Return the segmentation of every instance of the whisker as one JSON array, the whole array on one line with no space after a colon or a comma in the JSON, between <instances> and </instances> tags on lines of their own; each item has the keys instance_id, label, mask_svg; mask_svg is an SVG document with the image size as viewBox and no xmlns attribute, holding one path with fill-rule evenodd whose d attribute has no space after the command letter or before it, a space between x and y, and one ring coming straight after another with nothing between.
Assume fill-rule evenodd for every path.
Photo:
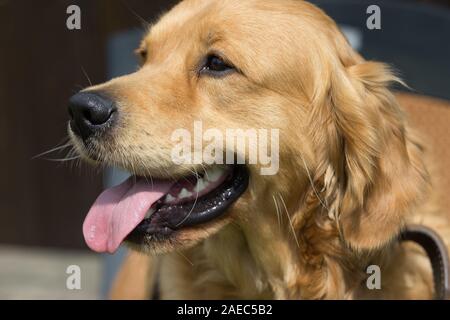
<instances>
[{"instance_id":1,"label":"whisker","mask_svg":"<svg viewBox=\"0 0 450 320\"><path fill-rule=\"evenodd\" d=\"M148 183L148 179L150 179L150 184L151 182L152 189L154 189L154 183L152 175L149 170L150 169L146 168L144 163L141 159L141 164L147 174L146 174L145 178L147 183Z\"/></svg>"},{"instance_id":2,"label":"whisker","mask_svg":"<svg viewBox=\"0 0 450 320\"><path fill-rule=\"evenodd\" d=\"M93 85L91 80L83 66L80 64L81 69L84 75L88 81L89 85L91 86Z\"/></svg>"},{"instance_id":3,"label":"whisker","mask_svg":"<svg viewBox=\"0 0 450 320\"><path fill-rule=\"evenodd\" d=\"M148 28L150 25L150 23L143 18L124 1L123 0L121 1L124 5L129 11L132 15L133 15L140 21L143 26L143 27Z\"/></svg>"},{"instance_id":4,"label":"whisker","mask_svg":"<svg viewBox=\"0 0 450 320\"><path fill-rule=\"evenodd\" d=\"M312 178L311 174L308 168L305 160L302 154L300 153L304 166L308 176L308 178L314 193L321 204L328 212L329 210L329 209L321 198L316 188L315 187L314 182Z\"/></svg>"},{"instance_id":5,"label":"whisker","mask_svg":"<svg viewBox=\"0 0 450 320\"><path fill-rule=\"evenodd\" d=\"M184 168L190 172L195 176L196 174L196 172L188 166L186 165L180 165ZM190 182L188 178L189 177L183 176L182 179L188 182ZM198 178L197 176L196 178Z\"/></svg>"},{"instance_id":6,"label":"whisker","mask_svg":"<svg viewBox=\"0 0 450 320\"><path fill-rule=\"evenodd\" d=\"M277 217L279 229L281 232L281 216L279 210L278 203L274 195L272 195L276 210Z\"/></svg>"},{"instance_id":7,"label":"whisker","mask_svg":"<svg viewBox=\"0 0 450 320\"><path fill-rule=\"evenodd\" d=\"M58 159L46 158L42 158L45 160L53 162L66 162L76 160L81 158L81 156L75 156L77 157L65 158Z\"/></svg>"},{"instance_id":8,"label":"whisker","mask_svg":"<svg viewBox=\"0 0 450 320\"><path fill-rule=\"evenodd\" d=\"M290 215L289 215L287 207L285 202L281 194L279 192L278 195L282 202L286 213L286 215L289 221L289 223L291 227L293 236L294 236L297 245L300 249L300 246L295 231Z\"/></svg>"},{"instance_id":9,"label":"whisker","mask_svg":"<svg viewBox=\"0 0 450 320\"><path fill-rule=\"evenodd\" d=\"M210 180L208 174L207 170L204 164L201 164L201 166L204 172L204 176L208 179L206 180Z\"/></svg>"},{"instance_id":10,"label":"whisker","mask_svg":"<svg viewBox=\"0 0 450 320\"><path fill-rule=\"evenodd\" d=\"M175 252L185 259L193 268L194 264L194 263L186 256L179 251L176 250Z\"/></svg>"},{"instance_id":11,"label":"whisker","mask_svg":"<svg viewBox=\"0 0 450 320\"><path fill-rule=\"evenodd\" d=\"M31 160L34 160L44 155L46 155L53 152L62 150L68 147L73 146L71 143L67 143L67 144L53 148L47 151L41 153L32 157Z\"/></svg>"},{"instance_id":12,"label":"whisker","mask_svg":"<svg viewBox=\"0 0 450 320\"><path fill-rule=\"evenodd\" d=\"M179 223L175 226L178 227L182 224L189 218L195 207L198 200L198 197L199 193L200 192L196 191L196 197L193 205L190 211L186 217ZM198 175L197 170L195 169L196 172L195 172L198 177Z\"/></svg>"}]
</instances>

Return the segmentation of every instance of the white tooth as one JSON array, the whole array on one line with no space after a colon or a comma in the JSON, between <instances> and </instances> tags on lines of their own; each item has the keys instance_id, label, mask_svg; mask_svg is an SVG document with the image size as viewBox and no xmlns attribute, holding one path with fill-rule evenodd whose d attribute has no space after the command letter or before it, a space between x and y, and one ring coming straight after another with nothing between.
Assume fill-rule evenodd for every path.
<instances>
[{"instance_id":1,"label":"white tooth","mask_svg":"<svg viewBox=\"0 0 450 320\"><path fill-rule=\"evenodd\" d=\"M194 190L195 190L196 193L198 193L202 191L207 187L209 183L203 179L199 179L198 178L197 183Z\"/></svg>"},{"instance_id":2,"label":"white tooth","mask_svg":"<svg viewBox=\"0 0 450 320\"><path fill-rule=\"evenodd\" d=\"M192 196L193 194L190 192L185 188L183 188L179 194L178 197L179 199L188 198Z\"/></svg>"},{"instance_id":3,"label":"white tooth","mask_svg":"<svg viewBox=\"0 0 450 320\"><path fill-rule=\"evenodd\" d=\"M154 208L150 208L145 216L145 219L147 219L151 217L154 212L156 212L156 209Z\"/></svg>"},{"instance_id":4,"label":"white tooth","mask_svg":"<svg viewBox=\"0 0 450 320\"><path fill-rule=\"evenodd\" d=\"M207 171L207 175L206 175L209 181L214 182L218 181L220 179L224 172L224 170L222 167L218 167L216 166Z\"/></svg>"},{"instance_id":5,"label":"white tooth","mask_svg":"<svg viewBox=\"0 0 450 320\"><path fill-rule=\"evenodd\" d=\"M176 200L177 199L170 194L168 194L165 198L165 203L170 203Z\"/></svg>"}]
</instances>

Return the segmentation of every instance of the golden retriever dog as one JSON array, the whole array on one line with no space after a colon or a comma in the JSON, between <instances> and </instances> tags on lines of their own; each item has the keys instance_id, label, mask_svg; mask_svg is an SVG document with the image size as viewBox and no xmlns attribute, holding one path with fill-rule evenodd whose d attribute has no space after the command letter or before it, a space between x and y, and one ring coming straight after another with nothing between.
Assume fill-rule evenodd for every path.
<instances>
[{"instance_id":1,"label":"golden retriever dog","mask_svg":"<svg viewBox=\"0 0 450 320\"><path fill-rule=\"evenodd\" d=\"M146 279L141 288L135 288L136 279L121 284L121 290L151 293L156 287L161 299L423 299L433 298L433 276L428 257L418 245L399 241L399 236L405 226L414 223L430 226L449 244L450 224L434 205L434 190L424 147L410 125L389 85L400 81L385 64L365 60L353 50L333 20L318 8L304 1L288 0L184 0L150 27L138 50L143 65L136 72L84 90L71 98L69 133L78 152L90 163L120 167L132 173L132 177L121 185L105 191L92 206L83 227L84 236L90 248L98 252L114 252L123 242L144 255L135 256L129 267L132 274ZM174 138L174 132L183 129L194 136L195 123L201 123L204 131L224 133L229 129L278 129L279 140L271 140L271 147L278 143L279 168L275 174L261 174L262 163L250 163L249 155L254 145L238 145L232 155L236 163L176 163L172 152L181 141ZM367 267L377 265L381 273L381 289L368 288ZM230 153L225 147L212 152L216 156ZM194 155L201 151L195 147L190 149Z\"/></svg>"}]
</instances>

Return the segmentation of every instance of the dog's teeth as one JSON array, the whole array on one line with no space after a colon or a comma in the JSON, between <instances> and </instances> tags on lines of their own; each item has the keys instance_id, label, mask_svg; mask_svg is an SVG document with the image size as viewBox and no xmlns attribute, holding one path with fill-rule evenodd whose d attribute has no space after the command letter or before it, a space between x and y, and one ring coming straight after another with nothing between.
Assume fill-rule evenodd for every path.
<instances>
[{"instance_id":1,"label":"dog's teeth","mask_svg":"<svg viewBox=\"0 0 450 320\"><path fill-rule=\"evenodd\" d=\"M155 214L156 210L155 208L150 208L145 216L145 219L149 219L153 214L154 212Z\"/></svg>"},{"instance_id":2,"label":"dog's teeth","mask_svg":"<svg viewBox=\"0 0 450 320\"><path fill-rule=\"evenodd\" d=\"M197 183L194 190L196 193L200 193L202 191L208 186L208 182L203 179L199 179L198 178Z\"/></svg>"},{"instance_id":3,"label":"dog's teeth","mask_svg":"<svg viewBox=\"0 0 450 320\"><path fill-rule=\"evenodd\" d=\"M195 187L191 189L191 187L188 189L192 190L190 191L186 188L184 188L176 195L167 194L163 201L166 204L171 204L179 202L181 200L188 198L192 198L200 193L204 192L209 187L211 183L217 182L223 176L226 171L224 167L215 166L207 170L204 177L197 177L197 179Z\"/></svg>"},{"instance_id":4,"label":"dog's teeth","mask_svg":"<svg viewBox=\"0 0 450 320\"><path fill-rule=\"evenodd\" d=\"M175 201L177 199L170 194L168 194L165 199L165 203L170 203Z\"/></svg>"},{"instance_id":5,"label":"dog's teeth","mask_svg":"<svg viewBox=\"0 0 450 320\"><path fill-rule=\"evenodd\" d=\"M225 170L224 168L215 166L215 167L212 168L208 170L206 176L209 181L214 182L218 181L222 176L223 175Z\"/></svg>"},{"instance_id":6,"label":"dog's teeth","mask_svg":"<svg viewBox=\"0 0 450 320\"><path fill-rule=\"evenodd\" d=\"M188 198L192 196L193 195L191 191L190 193L186 188L183 188L179 194L178 197L179 199Z\"/></svg>"}]
</instances>

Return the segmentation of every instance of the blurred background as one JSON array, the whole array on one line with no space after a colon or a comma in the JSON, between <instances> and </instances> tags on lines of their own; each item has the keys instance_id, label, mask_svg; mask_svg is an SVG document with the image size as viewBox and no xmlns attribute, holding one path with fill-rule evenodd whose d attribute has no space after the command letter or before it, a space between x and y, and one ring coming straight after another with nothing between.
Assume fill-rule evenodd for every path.
<instances>
[{"instance_id":1,"label":"blurred background","mask_svg":"<svg viewBox=\"0 0 450 320\"><path fill-rule=\"evenodd\" d=\"M112 77L131 72L138 67L133 53L144 30L145 21L151 22L178 1L158 0L47 0L43 1L23 0L0 0L0 271L0 299L99 299L104 298L124 251L113 257L90 253L84 243L81 228L84 217L93 201L100 193L104 184L115 184L124 175L114 171L100 172L74 161L56 161L65 157L69 148L34 158L39 154L66 143L67 101L72 94L89 85L103 82ZM367 58L391 63L416 93L450 101L450 4L448 0L424 1L413 0L381 1L361 1L329 0L325 1L312 1L320 6L340 24L354 47ZM381 7L382 30L368 30L366 26L366 7L375 3ZM70 291L66 287L66 270L69 265L79 265L82 271L82 289ZM81 30L68 30L66 26L67 7L74 4L81 8Z\"/></svg>"}]
</instances>

